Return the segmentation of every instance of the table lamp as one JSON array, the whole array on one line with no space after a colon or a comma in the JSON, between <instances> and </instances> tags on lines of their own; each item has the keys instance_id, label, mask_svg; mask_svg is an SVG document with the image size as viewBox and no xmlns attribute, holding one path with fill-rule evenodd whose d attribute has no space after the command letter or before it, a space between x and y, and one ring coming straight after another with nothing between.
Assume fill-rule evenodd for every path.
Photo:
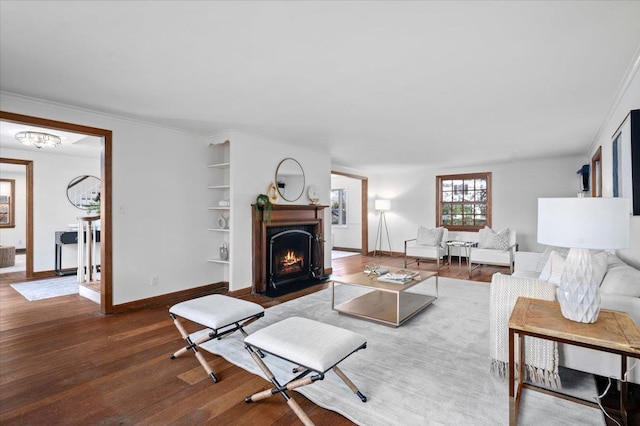
<instances>
[{"instance_id":1,"label":"table lamp","mask_svg":"<svg viewBox=\"0 0 640 426\"><path fill-rule=\"evenodd\" d=\"M621 198L539 198L538 203L538 243L552 246L570 248L561 277L557 295L563 316L570 320L586 323L596 322L600 311L599 283L595 278L590 249L603 250L627 248L629 243L629 200Z\"/></svg>"}]
</instances>

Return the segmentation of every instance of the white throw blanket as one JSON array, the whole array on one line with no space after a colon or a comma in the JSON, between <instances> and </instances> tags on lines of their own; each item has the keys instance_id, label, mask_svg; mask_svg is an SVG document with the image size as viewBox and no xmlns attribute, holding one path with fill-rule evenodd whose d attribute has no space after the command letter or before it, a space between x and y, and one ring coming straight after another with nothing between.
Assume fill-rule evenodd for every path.
<instances>
[{"instance_id":1,"label":"white throw blanket","mask_svg":"<svg viewBox=\"0 0 640 426\"><path fill-rule=\"evenodd\" d=\"M508 376L508 322L515 303L518 297L523 297L555 301L556 286L552 284L535 279L503 275L497 272L492 278L490 297L490 347L491 371L503 377ZM525 337L525 378L538 383L555 388L560 387L560 379L558 375L558 350L556 342L537 338ZM515 360L519 359L517 344Z\"/></svg>"}]
</instances>

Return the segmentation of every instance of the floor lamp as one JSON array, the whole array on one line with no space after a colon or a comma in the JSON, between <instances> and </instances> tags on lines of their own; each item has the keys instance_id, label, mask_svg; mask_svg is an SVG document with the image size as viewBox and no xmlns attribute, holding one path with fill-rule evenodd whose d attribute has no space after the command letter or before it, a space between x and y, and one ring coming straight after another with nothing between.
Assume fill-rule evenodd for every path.
<instances>
[{"instance_id":1,"label":"floor lamp","mask_svg":"<svg viewBox=\"0 0 640 426\"><path fill-rule=\"evenodd\" d=\"M389 255L392 255L389 235L387 226L386 222L385 211L390 210L390 200L381 199L379 200L375 200L375 210L381 211L380 212L379 220L373 256L374 254L375 257L378 251L382 252L383 238L383 228L386 235L389 248Z\"/></svg>"}]
</instances>

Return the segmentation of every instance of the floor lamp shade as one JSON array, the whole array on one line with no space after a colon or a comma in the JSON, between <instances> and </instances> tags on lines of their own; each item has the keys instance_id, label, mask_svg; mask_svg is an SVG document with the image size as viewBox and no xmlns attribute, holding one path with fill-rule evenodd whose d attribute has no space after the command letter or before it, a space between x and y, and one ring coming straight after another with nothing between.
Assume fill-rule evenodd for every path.
<instances>
[{"instance_id":1,"label":"floor lamp shade","mask_svg":"<svg viewBox=\"0 0 640 426\"><path fill-rule=\"evenodd\" d=\"M375 210L384 211L386 211L390 210L391 203L390 200L384 199L378 199L374 201Z\"/></svg>"},{"instance_id":2,"label":"floor lamp shade","mask_svg":"<svg viewBox=\"0 0 640 426\"><path fill-rule=\"evenodd\" d=\"M557 295L563 316L571 320L586 323L597 322L600 306L599 283L596 278L589 249L605 250L626 248L629 244L629 200L621 198L540 198L538 202L538 242L551 246L570 248L561 277Z\"/></svg>"}]
</instances>

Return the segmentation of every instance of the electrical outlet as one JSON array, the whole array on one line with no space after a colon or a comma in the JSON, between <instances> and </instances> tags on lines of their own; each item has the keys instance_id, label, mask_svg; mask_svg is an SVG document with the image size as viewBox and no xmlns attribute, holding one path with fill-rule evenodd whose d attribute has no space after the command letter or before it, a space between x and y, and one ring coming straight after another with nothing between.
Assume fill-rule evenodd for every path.
<instances>
[{"instance_id":1,"label":"electrical outlet","mask_svg":"<svg viewBox=\"0 0 640 426\"><path fill-rule=\"evenodd\" d=\"M152 276L151 279L151 286L158 286L158 276Z\"/></svg>"}]
</instances>

